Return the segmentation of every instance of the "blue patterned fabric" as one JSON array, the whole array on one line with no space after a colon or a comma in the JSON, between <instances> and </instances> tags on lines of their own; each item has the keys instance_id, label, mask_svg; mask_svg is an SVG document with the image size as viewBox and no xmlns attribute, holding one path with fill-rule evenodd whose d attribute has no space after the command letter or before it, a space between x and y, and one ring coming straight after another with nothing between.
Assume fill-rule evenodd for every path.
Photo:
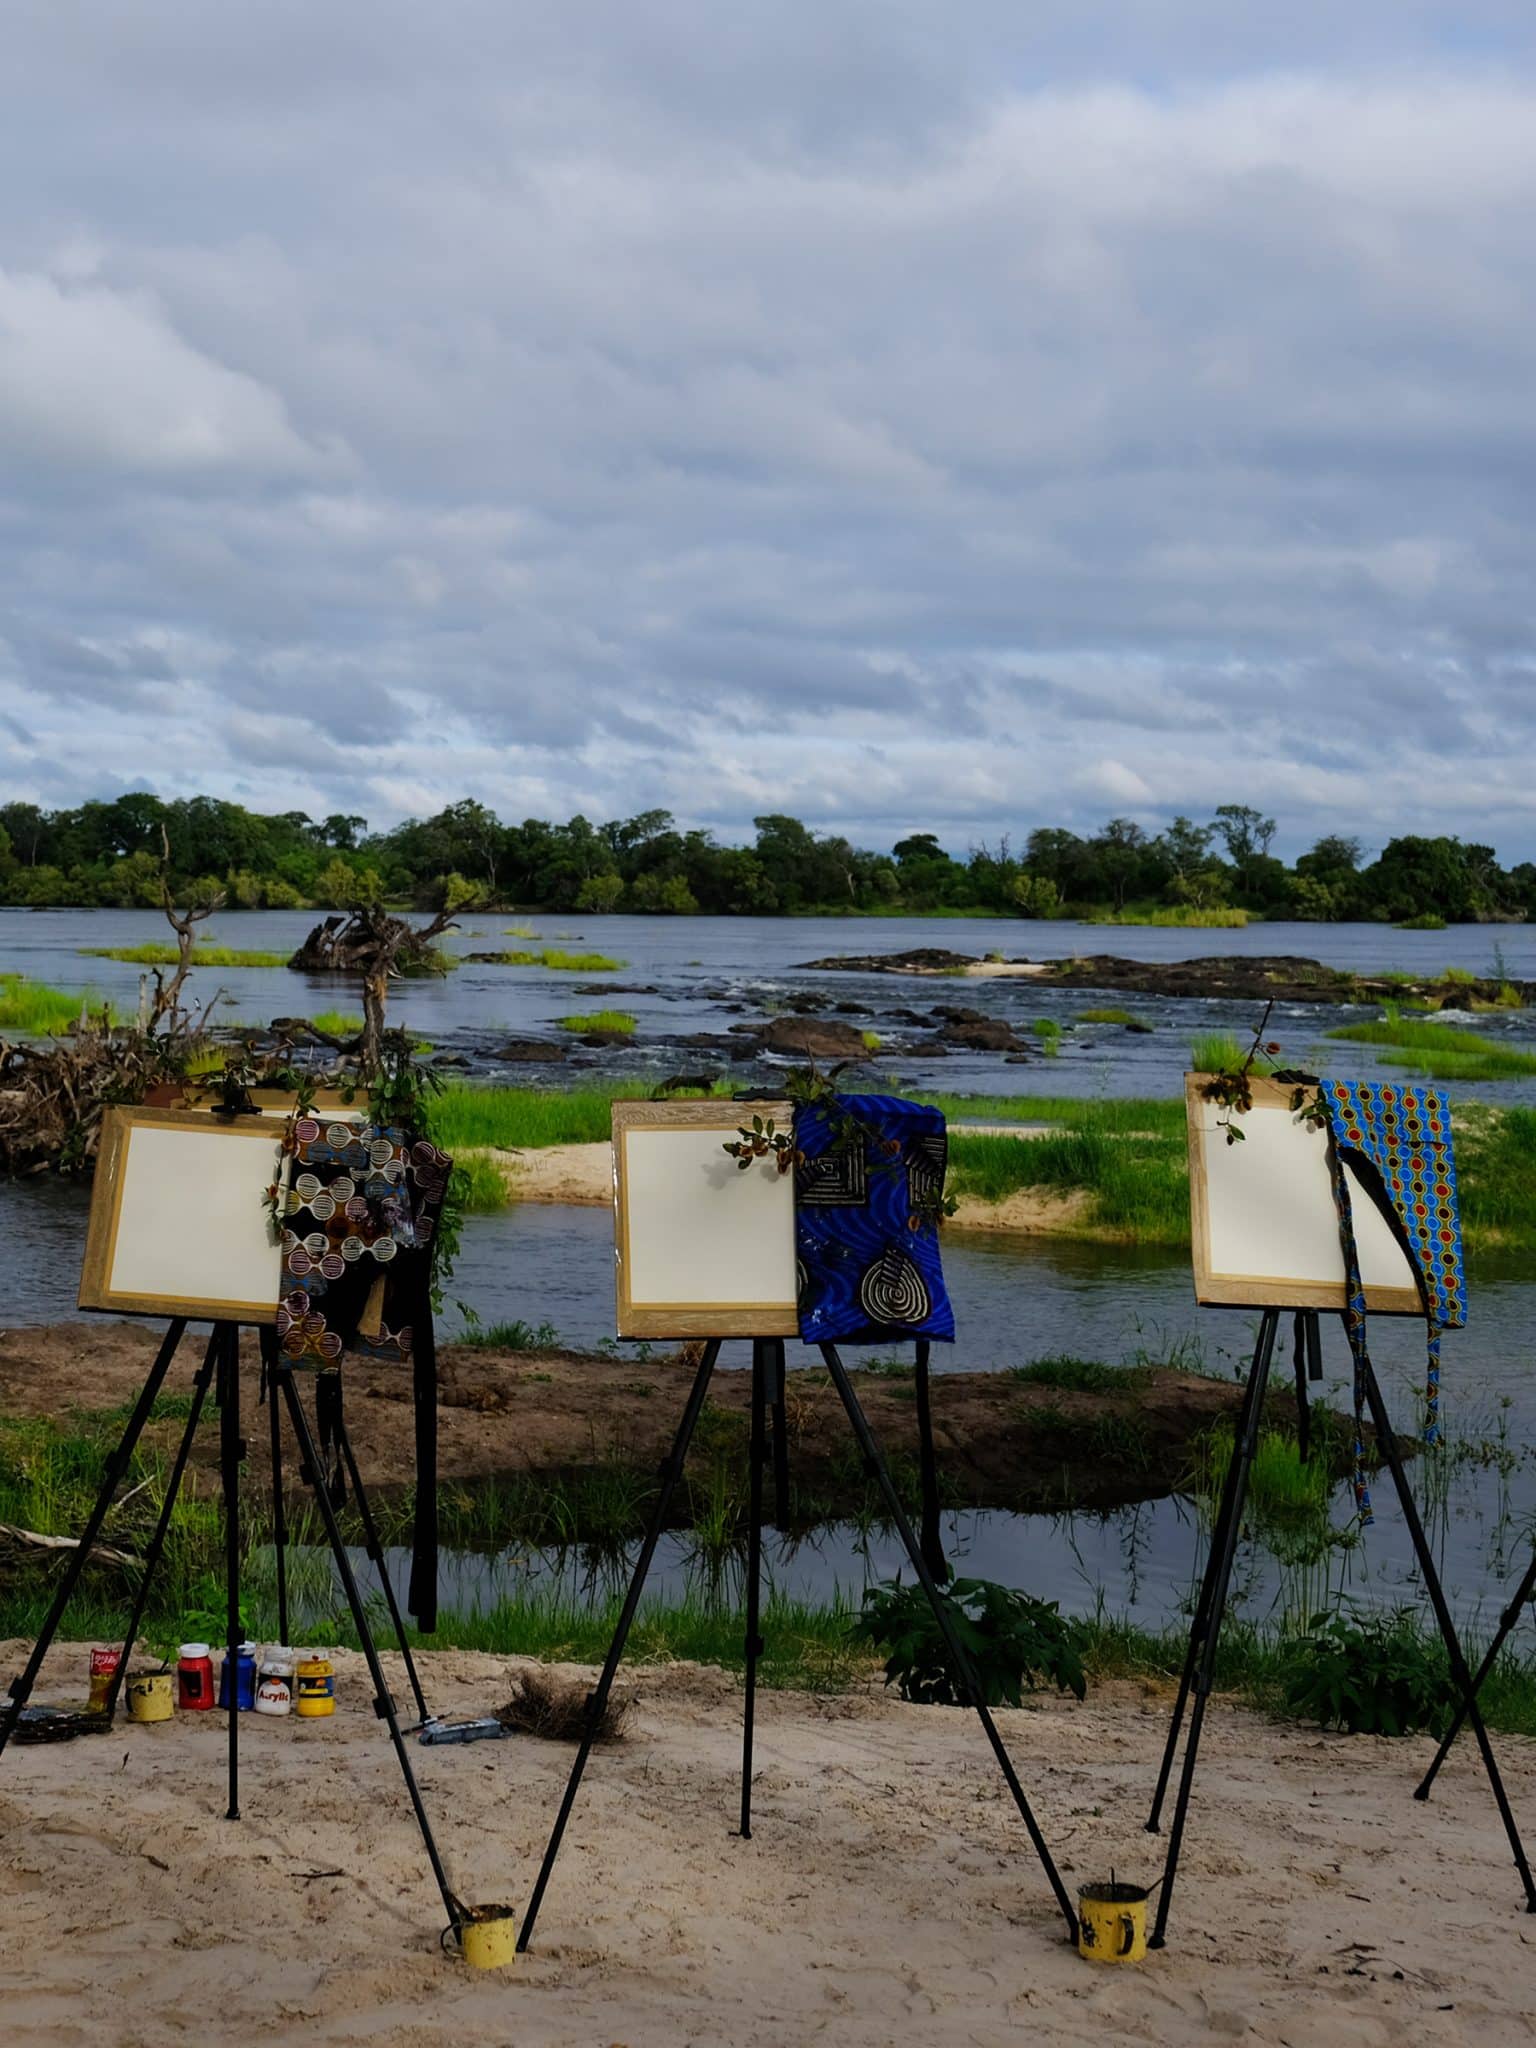
<instances>
[{"instance_id":1,"label":"blue patterned fabric","mask_svg":"<svg viewBox=\"0 0 1536 2048\"><path fill-rule=\"evenodd\" d=\"M943 1113L924 1105L875 1095L847 1095L796 1111L796 1219L800 1334L805 1343L898 1341L919 1338L953 1342L956 1328L940 1265L938 1222L947 1162L947 1136Z\"/></svg>"},{"instance_id":2,"label":"blue patterned fabric","mask_svg":"<svg viewBox=\"0 0 1536 2048\"><path fill-rule=\"evenodd\" d=\"M1346 1268L1346 1328L1355 1365L1355 1493L1363 1527L1373 1520L1364 1472L1363 1401L1368 1360L1365 1293L1360 1271L1346 1158L1393 1226L1417 1277L1429 1331L1424 1439L1431 1444L1439 1439L1440 1331L1465 1325L1467 1311L1465 1273L1449 1103L1440 1092L1394 1083L1323 1078L1318 1093L1328 1119L1330 1168Z\"/></svg>"}]
</instances>

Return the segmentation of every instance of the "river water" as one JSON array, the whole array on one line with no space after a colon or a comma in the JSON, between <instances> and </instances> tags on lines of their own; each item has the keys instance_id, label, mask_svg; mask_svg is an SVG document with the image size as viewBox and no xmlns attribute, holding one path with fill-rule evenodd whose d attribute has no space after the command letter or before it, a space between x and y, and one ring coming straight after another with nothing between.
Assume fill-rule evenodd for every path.
<instances>
[{"instance_id":1,"label":"river water","mask_svg":"<svg viewBox=\"0 0 1536 2048\"><path fill-rule=\"evenodd\" d=\"M454 940L460 950L541 943L583 944L629 962L613 980L654 985L657 994L621 998L640 1020L641 1043L608 1059L626 1071L643 1064L645 1035L722 1028L742 1000L756 1013L775 993L810 987L880 1007L954 999L1017 1020L1055 1013L1064 1021L1093 1001L1081 991L1043 993L1018 983L926 983L809 973L796 964L831 953L897 950L920 944L1044 957L1099 950L1158 960L1212 953L1300 953L1367 972L1458 967L1536 979L1536 929L1510 926L1409 934L1378 926L1268 925L1213 933L960 920L535 919L539 940L505 938L507 920L477 917ZM1194 1306L1187 1260L1163 1252L949 1231L943 1252L962 1342L937 1352L936 1369L988 1370L1058 1353L1117 1362L1191 1354L1222 1374L1247 1364L1253 1318ZM1434 1539L1457 1610L1468 1620L1496 1613L1505 1577L1524 1568L1536 1509L1536 1384L1532 1374L1536 1305L1524 1259L1475 1264L1469 1329L1447 1339L1444 1384L1449 1431L1461 1449L1435 1493ZM948 1541L962 1567L1028 1587L1080 1613L1101 1604L1151 1623L1180 1616L1205 1539L1190 1505L1175 1498L1104 1516L952 1515ZM612 1337L612 1228L605 1210L527 1206L468 1220L446 1335L467 1303L485 1321L549 1322L566 1343L586 1348ZM902 1079L998 1092L1175 1094L1194 1030L1249 1025L1243 1006L1114 997L1154 1026L1148 1037L1083 1027L1058 1059L1011 1067L994 1058L901 1064ZM596 978L471 964L440 982L404 984L394 1008L436 1044L478 1056L497 1034L546 1033ZM0 1187L0 1318L16 1326L72 1315L83 1239L85 1196L77 1189L36 1181ZM87 985L131 1005L140 970L80 955L83 946L136 944L163 936L164 922L149 912L0 912L0 968L72 988ZM792 1548L769 1545L775 1583L791 1596L850 1595L900 1562L888 1536L831 1528ZM1327 1566L1363 1602L1420 1599L1409 1547L1389 1484L1377 1488L1377 1523L1358 1547L1334 1554ZM279 970L220 970L234 1014L253 1020L351 1004L346 988ZM607 1567L520 1554L449 1561L460 1601L485 1603L540 1581ZM1410 1431L1424 1364L1421 1330L1378 1319L1373 1347L1396 1414ZM1243 1609L1259 1618L1315 1589L1252 1544L1242 1560ZM314 921L309 913L245 913L216 919L216 938L233 947L288 950ZM1272 1026L1299 1064L1335 1014L1300 1006ZM700 1569L683 1537L663 1545L654 1591L674 1592ZM1343 1341L1330 1331L1328 1401L1345 1406ZM1488 1100L1536 1099L1528 1084L1477 1084L1474 1094ZM1512 1035L1533 1036L1524 1016L1495 1021ZM501 1073L526 1085L539 1070Z\"/></svg>"},{"instance_id":2,"label":"river water","mask_svg":"<svg viewBox=\"0 0 1536 2048\"><path fill-rule=\"evenodd\" d=\"M613 974L580 974L468 962L447 976L397 984L390 1014L444 1053L467 1059L475 1072L533 1083L588 1072L669 1072L719 1064L718 1056L679 1046L680 1038L760 1018L791 995L808 993L853 1006L883 1042L870 1074L878 1082L1000 1093L1171 1095L1179 1092L1193 1034L1226 1029L1246 1038L1257 1023L1257 1004L1116 994L1108 1000L1151 1028L1144 1034L1077 1021L1096 999L1081 989L1041 989L1027 981L957 981L811 971L804 963L833 955L896 952L921 945L1042 960L1105 952L1157 962L1217 954L1303 955L1362 972L1431 973L1449 967L1536 981L1536 926L1459 926L1439 932L1403 932L1387 926L1271 923L1211 932L1011 920L492 917L479 913L447 939L449 951L532 950L544 945L599 952L626 964ZM0 911L0 969L71 990L88 988L130 1010L137 1004L142 969L85 952L165 941L166 921L151 911ZM220 997L215 1015L229 1024L358 1007L347 982L277 969L233 968L201 971L190 986L200 1001ZM1010 1021L1022 1034L1038 1019L1062 1026L1060 1056L1009 1064L997 1055L952 1052L941 1059L907 1049L934 1034L893 1014L928 1011L936 1003L960 1005ZM509 1037L560 1039L559 1018L601 1007L621 1007L637 1019L634 1043L605 1052L576 1049L562 1066L500 1067L490 1056ZM215 942L243 950L292 952L315 922L315 912L222 912L210 925ZM1313 1065L1324 1057L1325 1032L1361 1012L1311 1004L1278 1006L1270 1024L1291 1065ZM1480 1016L1479 1027L1536 1051L1536 1012ZM1536 1101L1536 1078L1477 1085L1488 1101ZM1372 1067L1369 1048L1350 1048L1353 1070Z\"/></svg>"}]
</instances>

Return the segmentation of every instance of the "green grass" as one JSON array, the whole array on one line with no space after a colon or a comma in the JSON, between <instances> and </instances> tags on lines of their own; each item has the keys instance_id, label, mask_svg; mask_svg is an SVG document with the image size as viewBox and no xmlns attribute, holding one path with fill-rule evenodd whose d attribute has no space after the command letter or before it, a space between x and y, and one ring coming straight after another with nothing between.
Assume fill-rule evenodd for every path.
<instances>
[{"instance_id":1,"label":"green grass","mask_svg":"<svg viewBox=\"0 0 1536 2048\"><path fill-rule=\"evenodd\" d=\"M461 1345L473 1348L506 1350L516 1352L540 1352L561 1348L560 1334L548 1321L532 1326L522 1319L487 1324L476 1324L467 1328L454 1341Z\"/></svg>"},{"instance_id":2,"label":"green grass","mask_svg":"<svg viewBox=\"0 0 1536 2048\"><path fill-rule=\"evenodd\" d=\"M631 1035L635 1032L637 1020L632 1014L614 1010L602 1010L590 1013L576 1013L562 1017L558 1021L560 1028L571 1032L583 1034L601 1032Z\"/></svg>"},{"instance_id":3,"label":"green grass","mask_svg":"<svg viewBox=\"0 0 1536 2048\"><path fill-rule=\"evenodd\" d=\"M1487 1081L1536 1074L1536 1054L1483 1037L1472 1029L1390 1014L1381 1019L1336 1027L1327 1034L1328 1039L1379 1047L1382 1063L1436 1080Z\"/></svg>"},{"instance_id":4,"label":"green grass","mask_svg":"<svg viewBox=\"0 0 1536 2048\"><path fill-rule=\"evenodd\" d=\"M336 1011L322 1011L315 1014L310 1020L317 1030L338 1037L354 1036L362 1031L364 1022L362 1016Z\"/></svg>"},{"instance_id":5,"label":"green grass","mask_svg":"<svg viewBox=\"0 0 1536 2048\"><path fill-rule=\"evenodd\" d=\"M1047 1018L1033 1021L1029 1028L1032 1034L1039 1040L1042 1053L1048 1057L1056 1057L1059 1053L1062 1034L1062 1025L1056 1020Z\"/></svg>"},{"instance_id":6,"label":"green grass","mask_svg":"<svg viewBox=\"0 0 1536 2048\"><path fill-rule=\"evenodd\" d=\"M1077 1012L1076 1021L1080 1023L1128 1026L1136 1021L1132 1013L1123 1007L1098 1007Z\"/></svg>"},{"instance_id":7,"label":"green grass","mask_svg":"<svg viewBox=\"0 0 1536 2048\"><path fill-rule=\"evenodd\" d=\"M1423 912L1398 923L1395 928L1401 930L1443 930L1447 928L1447 920L1437 913Z\"/></svg>"},{"instance_id":8,"label":"green grass","mask_svg":"<svg viewBox=\"0 0 1536 2048\"><path fill-rule=\"evenodd\" d=\"M284 953L204 945L194 948L193 965L197 967L286 967L290 955ZM147 966L175 965L179 957L178 948L166 943L158 942L131 947L106 948L96 947L78 949L83 955Z\"/></svg>"},{"instance_id":9,"label":"green grass","mask_svg":"<svg viewBox=\"0 0 1536 2048\"><path fill-rule=\"evenodd\" d=\"M482 1155L471 1155L456 1159L455 1173L465 1212L473 1214L495 1213L508 1208L511 1199L506 1180L494 1161Z\"/></svg>"},{"instance_id":10,"label":"green grass","mask_svg":"<svg viewBox=\"0 0 1536 2048\"><path fill-rule=\"evenodd\" d=\"M950 1131L951 1189L956 1194L994 1203L1023 1188L1039 1188L1061 1196L1084 1190L1091 1197L1085 1221L1095 1233L1127 1241L1178 1246L1189 1242L1185 1109L1181 1102L1054 1103L1062 1128L1033 1140L954 1130Z\"/></svg>"},{"instance_id":11,"label":"green grass","mask_svg":"<svg viewBox=\"0 0 1536 2048\"><path fill-rule=\"evenodd\" d=\"M585 973L618 971L629 963L595 952L574 953L543 946L537 950L506 950L495 957L500 964L541 967L549 970Z\"/></svg>"},{"instance_id":12,"label":"green grass","mask_svg":"<svg viewBox=\"0 0 1536 2048\"><path fill-rule=\"evenodd\" d=\"M91 991L66 991L32 981L19 974L0 974L0 1031L31 1037L39 1037L64 1032L76 1022L84 1005L95 1015L99 1015L103 1006L102 997Z\"/></svg>"},{"instance_id":13,"label":"green grass","mask_svg":"<svg viewBox=\"0 0 1536 2048\"><path fill-rule=\"evenodd\" d=\"M1469 1249L1493 1243L1536 1243L1536 1109L1517 1107L1495 1112L1479 1105L1457 1112L1455 1146L1463 1233Z\"/></svg>"},{"instance_id":14,"label":"green grass","mask_svg":"<svg viewBox=\"0 0 1536 2048\"><path fill-rule=\"evenodd\" d=\"M860 1035L865 1050L872 1053L879 1050L883 1042L879 1033L873 1030L865 1029Z\"/></svg>"},{"instance_id":15,"label":"green grass","mask_svg":"<svg viewBox=\"0 0 1536 2048\"><path fill-rule=\"evenodd\" d=\"M1117 1367L1102 1362L1061 1355L1045 1357L1006 1369L1003 1376L1018 1384L1047 1387L1054 1390L1093 1393L1125 1392L1132 1390L1142 1369L1134 1366Z\"/></svg>"},{"instance_id":16,"label":"green grass","mask_svg":"<svg viewBox=\"0 0 1536 2048\"><path fill-rule=\"evenodd\" d=\"M1100 909L1084 912L1081 922L1099 925L1130 925L1175 928L1244 928L1251 920L1251 913L1242 909L1226 907L1199 909L1192 906L1149 905L1145 906L1129 906L1118 912Z\"/></svg>"},{"instance_id":17,"label":"green grass","mask_svg":"<svg viewBox=\"0 0 1536 2048\"><path fill-rule=\"evenodd\" d=\"M1192 1069L1198 1073L1231 1073L1241 1068L1248 1050L1230 1033L1210 1032L1196 1035L1191 1044Z\"/></svg>"}]
</instances>

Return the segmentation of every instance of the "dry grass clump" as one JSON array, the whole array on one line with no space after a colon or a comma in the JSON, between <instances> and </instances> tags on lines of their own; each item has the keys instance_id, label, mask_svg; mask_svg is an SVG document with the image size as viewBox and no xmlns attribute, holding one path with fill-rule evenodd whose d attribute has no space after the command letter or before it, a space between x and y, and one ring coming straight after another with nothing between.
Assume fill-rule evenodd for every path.
<instances>
[{"instance_id":1,"label":"dry grass clump","mask_svg":"<svg viewBox=\"0 0 1536 2048\"><path fill-rule=\"evenodd\" d=\"M512 1675L513 1693L506 1703L496 1710L496 1718L506 1727L551 1740L579 1741L586 1729L591 1688L580 1678L562 1678L544 1667L536 1666ZM618 1740L633 1704L633 1695L610 1694L594 1738L598 1743Z\"/></svg>"}]
</instances>

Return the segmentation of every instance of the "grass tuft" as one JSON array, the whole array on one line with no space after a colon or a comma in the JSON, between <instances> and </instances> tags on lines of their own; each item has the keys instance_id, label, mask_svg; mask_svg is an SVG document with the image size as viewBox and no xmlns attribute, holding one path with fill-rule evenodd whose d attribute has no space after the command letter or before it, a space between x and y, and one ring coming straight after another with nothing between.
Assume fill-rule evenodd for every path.
<instances>
[{"instance_id":1,"label":"grass tuft","mask_svg":"<svg viewBox=\"0 0 1536 2048\"><path fill-rule=\"evenodd\" d=\"M1507 1079L1536 1074L1536 1054L1489 1039L1468 1028L1407 1018L1393 1012L1380 1019L1336 1027L1326 1035L1332 1040L1368 1045L1380 1049L1381 1064L1405 1069L1429 1079L1475 1081Z\"/></svg>"},{"instance_id":2,"label":"grass tuft","mask_svg":"<svg viewBox=\"0 0 1536 2048\"><path fill-rule=\"evenodd\" d=\"M557 1020L561 1029L577 1033L586 1034L602 1032L629 1035L635 1033L637 1020L631 1013L613 1010L602 1010L590 1013L577 1013L565 1016Z\"/></svg>"},{"instance_id":3,"label":"grass tuft","mask_svg":"<svg viewBox=\"0 0 1536 2048\"><path fill-rule=\"evenodd\" d=\"M209 945L194 947L193 966L210 968L247 967L263 968L286 966L290 956L285 953L257 950L245 950ZM130 947L90 947L78 949L83 955L145 966L175 965L179 958L178 948L167 943L156 942Z\"/></svg>"},{"instance_id":4,"label":"grass tuft","mask_svg":"<svg viewBox=\"0 0 1536 2048\"><path fill-rule=\"evenodd\" d=\"M78 1021L83 1007L99 1016L103 1007L103 998L91 991L67 991L31 981L18 973L0 974L0 1030L28 1037L40 1037L64 1032Z\"/></svg>"}]
</instances>

